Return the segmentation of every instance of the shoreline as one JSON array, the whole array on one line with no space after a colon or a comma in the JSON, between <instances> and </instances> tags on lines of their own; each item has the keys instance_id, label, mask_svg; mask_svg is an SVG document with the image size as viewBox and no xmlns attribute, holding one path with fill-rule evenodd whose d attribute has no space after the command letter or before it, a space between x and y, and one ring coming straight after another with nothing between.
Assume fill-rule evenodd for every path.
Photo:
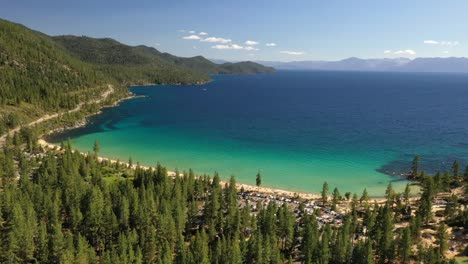
<instances>
[{"instance_id":1,"label":"shoreline","mask_svg":"<svg viewBox=\"0 0 468 264\"><path fill-rule=\"evenodd\" d=\"M313 199L322 199L320 194L307 193L290 191L280 189L264 187L259 187L247 184L241 183L236 183L236 188L239 190L243 189L247 192L256 192L274 195L279 195L284 196L293 197L297 196L301 198L310 200ZM43 137L38 140L39 145L44 148L54 150L60 150L61 147L46 141ZM118 162L129 167L128 163L109 158L98 156L97 158L99 162L107 161L113 164ZM147 170L154 169L153 167L149 166L133 164L130 169L135 170L138 166L142 169ZM177 177L176 172L167 170L167 176L172 177ZM221 180L220 184L224 186L229 181ZM80 152L83 155L88 155L88 153ZM184 175L181 172L179 175L180 176Z\"/></svg>"},{"instance_id":2,"label":"shoreline","mask_svg":"<svg viewBox=\"0 0 468 264\"><path fill-rule=\"evenodd\" d=\"M100 114L104 108L111 108L117 106L124 101L139 98L145 98L145 95L137 95L129 91L128 96L121 98L110 104L101 106L98 111L88 114L82 119L76 121L74 125L68 126L61 126L39 135L39 139L38 142L40 146L50 149L60 149L60 146L51 143L47 141L47 137L55 133L59 133L65 131L86 126L89 122L88 118L92 116ZM290 198L297 197L308 200L317 200L321 199L321 193L316 193L293 191L272 187L258 187L250 184L240 183L236 183L236 187L239 191L243 190L247 192L257 193L261 193L269 195L277 195ZM112 164L119 162L115 159L104 157L97 157L99 162L108 161ZM370 199L373 201L381 202L385 200L383 196L375 196L369 195ZM127 87L154 86L157 84L147 84L145 85L130 85ZM167 170L167 174L171 177L176 177L176 172ZM153 169L153 167L141 165L139 167L146 170ZM221 180L219 184L224 185L228 183L228 180ZM129 167L129 163L120 161L120 163ZM214 80L211 80L205 83L195 84L193 85L202 85L210 82ZM137 165L133 164L131 169L136 169ZM88 155L89 153L79 152L84 155ZM329 193L329 197L331 197L331 193Z\"/></svg>"},{"instance_id":3,"label":"shoreline","mask_svg":"<svg viewBox=\"0 0 468 264\"><path fill-rule=\"evenodd\" d=\"M61 126L53 129L40 135L39 136L40 139L44 139L44 138L53 134L56 133L64 132L64 131L78 128L83 127L87 125L89 121L88 118L102 113L103 109L108 108L112 108L117 106L124 101L129 100L140 98L144 98L147 96L141 95L136 95L130 92L128 96L119 99L111 104L100 107L98 111L93 113L90 113L85 116L80 120L75 121L75 124L68 126Z\"/></svg>"},{"instance_id":4,"label":"shoreline","mask_svg":"<svg viewBox=\"0 0 468 264\"><path fill-rule=\"evenodd\" d=\"M321 193L313 193L293 191L285 190L277 188L265 187L258 187L250 184L242 183L236 183L236 189L239 191L244 190L245 192L260 193L268 195L272 195L291 198L298 197L302 199L309 200L321 200ZM105 157L99 156L97 158L100 163L106 161L112 164L119 162L119 164L125 165L134 171L138 167L145 170L153 170L154 168L150 166L133 164L130 168L129 163ZM38 144L42 147L46 149L55 150L59 150L62 148L59 146L51 143L47 141L42 137L38 140ZM379 203L384 202L385 198L381 196L373 196L369 195L370 201L375 201ZM177 177L176 172L174 171L167 170L167 176L172 177ZM225 184L229 184L229 180L221 180L220 185L224 186ZM83 155L87 155L90 153L79 152ZM328 197L331 198L331 193L329 193ZM179 177L183 175L182 173L179 173ZM72 151L78 151L77 149Z\"/></svg>"},{"instance_id":5,"label":"shoreline","mask_svg":"<svg viewBox=\"0 0 468 264\"><path fill-rule=\"evenodd\" d=\"M0 135L0 145L2 145L8 136L12 136L16 133L20 131L24 127L32 127L49 120L55 119L63 115L81 111L83 106L83 105L91 103L98 104L105 100L110 94L114 93L114 88L112 84L107 84L108 89L101 94L101 98L92 100L88 102L83 102L79 103L76 107L70 110L64 112L50 113L46 114L39 118L27 124L18 126L7 131L4 135ZM50 134L51 132L59 128L55 128L45 134ZM75 121L75 125L78 122L84 122L83 120ZM98 114L103 107L100 107L97 112ZM65 127L59 127L62 129L66 129L66 125ZM118 103L120 99L113 104ZM39 135L40 138L43 134Z\"/></svg>"},{"instance_id":6,"label":"shoreline","mask_svg":"<svg viewBox=\"0 0 468 264\"><path fill-rule=\"evenodd\" d=\"M213 79L209 79L211 80L203 81L199 81L194 83L188 84L177 83L175 84L160 84L152 83L148 84L134 85L128 85L126 86L130 88L141 87L160 86L177 85L175 86L190 85L196 85L198 86L207 84L213 82Z\"/></svg>"}]
</instances>

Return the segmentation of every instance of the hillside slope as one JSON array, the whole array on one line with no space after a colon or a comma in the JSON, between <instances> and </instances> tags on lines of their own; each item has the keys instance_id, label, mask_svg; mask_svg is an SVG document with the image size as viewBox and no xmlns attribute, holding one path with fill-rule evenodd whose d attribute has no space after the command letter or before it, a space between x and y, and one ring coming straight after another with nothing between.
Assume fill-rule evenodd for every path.
<instances>
[{"instance_id":1,"label":"hillside slope","mask_svg":"<svg viewBox=\"0 0 468 264\"><path fill-rule=\"evenodd\" d=\"M98 96L106 89L108 84L115 84L115 80L96 70L93 65L83 62L72 56L44 34L29 29L21 25L0 19L0 135L7 130L42 117L45 113L56 113L75 108L79 103ZM121 88L118 92L123 92L125 88Z\"/></svg>"},{"instance_id":2,"label":"hillside slope","mask_svg":"<svg viewBox=\"0 0 468 264\"><path fill-rule=\"evenodd\" d=\"M168 53L163 53L154 48L141 45L133 47L120 43L115 40L106 38L100 39L87 37L69 36L58 36L52 38L66 49L72 54L84 61L98 65L102 69L117 78L121 77L127 69L132 70L137 69L142 72L149 73L150 71L168 73L173 71L177 73L179 77L187 75L187 82L182 78L181 83L189 82L190 78L199 78L201 82L208 79L207 74L243 74L273 72L273 68L268 67L252 62L248 62L217 64L212 62L201 56L187 58L174 56ZM172 80L159 80L154 83L170 83L175 82Z\"/></svg>"},{"instance_id":3,"label":"hillside slope","mask_svg":"<svg viewBox=\"0 0 468 264\"><path fill-rule=\"evenodd\" d=\"M29 29L23 26L0 19L0 77L0 104L16 106L22 103L30 104L42 109L55 110L62 108L72 108L78 103L79 99L77 95L81 92L107 83L111 80L103 74L95 71L92 66L75 58L62 49L47 36Z\"/></svg>"},{"instance_id":4,"label":"hillside slope","mask_svg":"<svg viewBox=\"0 0 468 264\"><path fill-rule=\"evenodd\" d=\"M115 97L121 96L127 91L126 86L130 84L187 84L202 83L210 80L209 74L228 73L250 73L269 72L275 70L255 63L244 63L219 65L211 62L200 56L189 58L182 58L166 53L162 53L153 48L142 46L131 47L108 38L96 39L85 37L67 36L51 37L18 24L0 18L0 135L8 128L16 127L22 123L30 122L47 113L56 113L75 108L78 104L100 96L111 83L115 88Z\"/></svg>"},{"instance_id":5,"label":"hillside slope","mask_svg":"<svg viewBox=\"0 0 468 264\"><path fill-rule=\"evenodd\" d=\"M113 78L123 84L151 84L149 83L162 84L173 83L184 84L205 82L209 80L209 75L172 64L159 57L154 55L155 53L141 47L131 47L120 43L112 39L107 38L101 39L96 39L87 37L67 36L52 37L52 39L64 49L77 58L93 65L100 71Z\"/></svg>"}]
</instances>

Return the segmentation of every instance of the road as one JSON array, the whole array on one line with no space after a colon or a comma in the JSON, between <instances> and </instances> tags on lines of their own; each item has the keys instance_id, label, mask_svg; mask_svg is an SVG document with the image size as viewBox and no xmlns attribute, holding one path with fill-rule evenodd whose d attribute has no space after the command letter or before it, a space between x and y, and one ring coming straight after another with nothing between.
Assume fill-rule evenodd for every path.
<instances>
[{"instance_id":1,"label":"road","mask_svg":"<svg viewBox=\"0 0 468 264\"><path fill-rule=\"evenodd\" d=\"M27 124L26 126L29 127L36 125L45 121L47 121L58 117L58 116L63 114L76 112L81 110L85 102L81 102L73 109L60 113L51 114L51 115L47 114L34 121ZM114 92L114 89L112 85L108 85L108 89L106 91L101 94L101 98L97 99L87 102L88 104L99 103L105 100L110 95ZM19 132L22 126L21 126L11 129L11 130L0 137L0 145L1 147L4 143L8 134L11 138L16 132Z\"/></svg>"}]
</instances>

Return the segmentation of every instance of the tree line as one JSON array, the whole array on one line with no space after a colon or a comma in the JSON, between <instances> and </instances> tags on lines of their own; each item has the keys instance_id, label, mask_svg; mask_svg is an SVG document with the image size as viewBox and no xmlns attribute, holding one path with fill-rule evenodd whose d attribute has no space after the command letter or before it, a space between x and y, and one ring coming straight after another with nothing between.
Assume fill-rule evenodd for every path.
<instances>
[{"instance_id":1,"label":"tree line","mask_svg":"<svg viewBox=\"0 0 468 264\"><path fill-rule=\"evenodd\" d=\"M233 176L224 186L220 185L220 176L215 173L212 178L206 175L196 176L193 171L184 172L182 177L168 177L166 169L158 163L151 171L138 167L133 171L123 164L96 160L101 147L96 143L93 154L85 155L72 151L71 142L64 143L61 151L50 151L44 156L36 142L36 134L33 129L23 129L21 133L9 138L0 156L0 177L1 181L0 202L0 262L23 263L316 263L407 263L413 261L428 263L450 263L445 257L448 247L448 227L466 229L468 217L466 208L460 205L465 197L451 196L443 213L445 220L436 223L432 205L436 195L454 185L467 185L467 177L451 175L447 184L433 176L424 176L421 182L422 195L412 204L408 186L403 193L396 192L390 184L386 191L386 202L382 204L372 203L365 190L360 197L355 194L342 197L336 188L330 198L327 183L323 187L322 205L331 210L348 198L349 205L341 226L319 223L317 219L321 212L318 208L313 214L307 214L302 203L295 212L286 204L279 205L273 201L265 205L259 202L255 207L240 199ZM429 246L421 243L424 228L435 229L435 243ZM262 180L259 172L256 183L259 187Z\"/></svg>"}]
</instances>

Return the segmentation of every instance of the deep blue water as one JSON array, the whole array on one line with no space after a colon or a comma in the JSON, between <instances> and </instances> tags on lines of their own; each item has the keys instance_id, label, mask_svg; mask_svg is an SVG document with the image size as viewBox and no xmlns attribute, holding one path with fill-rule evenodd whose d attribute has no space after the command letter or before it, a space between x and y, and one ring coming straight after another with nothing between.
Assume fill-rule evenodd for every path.
<instances>
[{"instance_id":1,"label":"deep blue water","mask_svg":"<svg viewBox=\"0 0 468 264\"><path fill-rule=\"evenodd\" d=\"M152 165L158 161L172 169L192 169L201 173L220 172L222 177L227 178L234 173L240 182L254 184L256 171L261 170L265 185L293 190L318 192L324 180L343 191L361 192L365 186L374 194L380 195L390 180L396 185L403 186L401 178L386 175L407 173L411 159L416 153L422 156L424 169L431 171L448 169L455 158L465 163L468 159L468 75L456 74L350 72L304 72L280 71L275 74L215 76L213 82L200 86L170 86L132 87L131 92L148 97L127 101L92 118L88 126L51 137L55 143L70 136L79 150L91 150L95 138L101 142L102 155L126 160L131 156L145 164Z\"/></svg>"}]
</instances>

